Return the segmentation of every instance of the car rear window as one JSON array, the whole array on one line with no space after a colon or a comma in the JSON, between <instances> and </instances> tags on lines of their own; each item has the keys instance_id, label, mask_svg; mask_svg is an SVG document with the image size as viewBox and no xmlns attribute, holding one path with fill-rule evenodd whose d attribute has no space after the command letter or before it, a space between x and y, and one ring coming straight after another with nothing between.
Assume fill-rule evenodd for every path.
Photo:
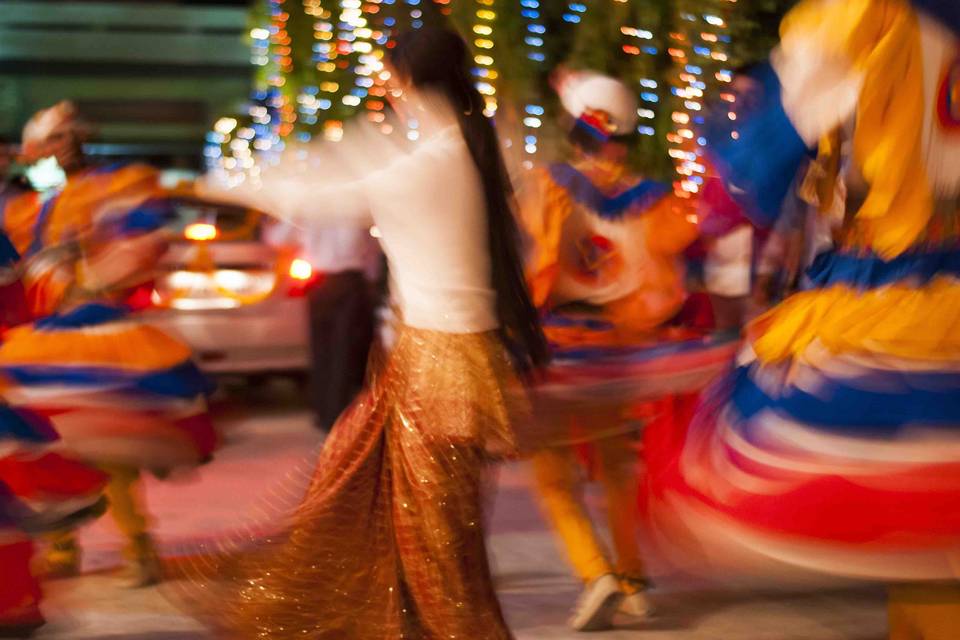
<instances>
[{"instance_id":1,"label":"car rear window","mask_svg":"<svg viewBox=\"0 0 960 640\"><path fill-rule=\"evenodd\" d=\"M261 239L261 221L262 215L257 211L244 208L183 199L174 199L175 218L170 227L177 235L182 235L186 227L195 223L203 223L215 225L219 232L218 241L253 241Z\"/></svg>"}]
</instances>

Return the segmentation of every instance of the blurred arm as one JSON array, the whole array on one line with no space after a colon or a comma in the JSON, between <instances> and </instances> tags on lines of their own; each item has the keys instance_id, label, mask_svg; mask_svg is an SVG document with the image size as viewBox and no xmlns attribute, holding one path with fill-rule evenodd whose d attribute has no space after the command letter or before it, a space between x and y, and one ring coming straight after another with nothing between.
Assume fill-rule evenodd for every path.
<instances>
[{"instance_id":1,"label":"blurred arm","mask_svg":"<svg viewBox=\"0 0 960 640\"><path fill-rule=\"evenodd\" d=\"M531 255L528 259L527 278L533 301L536 307L541 307L546 303L557 275L560 243L564 223L572 211L572 204L567 193L552 181L547 171L539 171L531 177L520 203L520 218L523 229L532 242Z\"/></svg>"},{"instance_id":2,"label":"blurred arm","mask_svg":"<svg viewBox=\"0 0 960 640\"><path fill-rule=\"evenodd\" d=\"M696 240L698 233L697 225L688 218L689 208L685 203L674 196L668 195L657 202L644 215L647 233L647 246L652 252L662 255L677 255L681 253Z\"/></svg>"},{"instance_id":3,"label":"blurred arm","mask_svg":"<svg viewBox=\"0 0 960 640\"><path fill-rule=\"evenodd\" d=\"M364 179L350 179L337 183L328 175L318 172L292 171L282 165L264 170L258 185L249 180L235 186L227 187L205 178L198 183L198 191L204 198L253 208L296 225L301 225L312 220L333 220L347 218L362 220L369 216Z\"/></svg>"},{"instance_id":4,"label":"blurred arm","mask_svg":"<svg viewBox=\"0 0 960 640\"><path fill-rule=\"evenodd\" d=\"M791 12L783 22L781 43L771 56L771 64L751 75L759 87L759 105L735 121L729 121L726 108L719 108L706 126L710 159L719 171L727 191L756 226L771 228L782 211L782 204L802 163L813 154L820 139L854 115L864 83L863 59L872 49L879 26L873 23L880 10L874 0L806 0Z\"/></svg>"}]
</instances>

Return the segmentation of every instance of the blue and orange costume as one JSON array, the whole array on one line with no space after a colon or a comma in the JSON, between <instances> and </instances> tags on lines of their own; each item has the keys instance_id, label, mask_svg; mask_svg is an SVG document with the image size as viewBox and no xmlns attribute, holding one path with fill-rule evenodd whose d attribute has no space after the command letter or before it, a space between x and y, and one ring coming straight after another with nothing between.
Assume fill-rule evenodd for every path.
<instances>
[{"instance_id":1,"label":"blue and orange costume","mask_svg":"<svg viewBox=\"0 0 960 640\"><path fill-rule=\"evenodd\" d=\"M836 131L848 136L853 155L843 176L848 190L846 217L837 248L819 256L807 274L805 288L759 318L748 330L747 344L728 379L706 398L694 419L679 432L647 430L650 515L659 539L688 557L723 565L730 563L876 579L895 584L891 600L891 638L960 638L960 261L960 10L955 2L932 0L807 0L788 15L766 84L766 107L738 126L739 138L718 124L709 133L710 150L730 189L759 223L771 224L797 167L807 156L837 153Z\"/></svg>"},{"instance_id":2,"label":"blue and orange costume","mask_svg":"<svg viewBox=\"0 0 960 640\"><path fill-rule=\"evenodd\" d=\"M81 169L69 177L62 189L39 204L32 216L4 219L9 231L24 253L26 282L35 323L11 330L0 350L0 373L12 382L6 394L12 405L47 416L61 436L64 448L107 471L112 479L107 491L113 517L128 540L127 554L134 571L134 582L150 583L159 578L160 571L140 493L141 469L163 475L177 468L196 466L210 458L217 439L205 407L210 385L192 362L190 347L137 319L134 302L168 243L163 226L168 222L157 170L141 165ZM48 559L53 574L71 574L79 570L79 551L71 534L56 539Z\"/></svg>"},{"instance_id":3,"label":"blue and orange costume","mask_svg":"<svg viewBox=\"0 0 960 640\"><path fill-rule=\"evenodd\" d=\"M575 335L576 329L564 323L547 324L548 337L557 342L589 343L606 346L629 345L652 338L662 326L679 312L686 298L682 253L695 239L698 231L678 206L669 186L655 181L632 179L623 165L586 157L576 162L553 164L536 176L535 198L529 198L524 210L524 225L533 242L533 254L528 278L535 304L544 310L555 310L574 303L589 308L594 319L607 323L608 332L593 330Z\"/></svg>"},{"instance_id":4,"label":"blue and orange costume","mask_svg":"<svg viewBox=\"0 0 960 640\"><path fill-rule=\"evenodd\" d=\"M13 636L22 637L45 623L39 607L41 596L40 586L31 568L34 550L32 538L46 531L69 528L102 513L102 493L107 481L105 474L56 452L59 436L42 416L0 404L0 566L4 572L0 584L0 637ZM19 278L19 256L6 236L0 233L0 306L4 311L4 324L10 326L27 320L25 294ZM5 380L0 380L0 398L8 384Z\"/></svg>"},{"instance_id":5,"label":"blue and orange costume","mask_svg":"<svg viewBox=\"0 0 960 640\"><path fill-rule=\"evenodd\" d=\"M535 172L524 194L521 216L531 247L527 277L534 302L543 314L545 331L554 349L555 360L533 392L540 444L531 461L538 497L576 574L587 585L570 624L581 631L609 627L611 614L619 605L623 611L641 617L650 611L644 595L646 573L638 542L639 528L636 431L628 413L644 396L645 381L669 379L675 383L669 355L651 351L666 335L677 336L663 326L678 314L686 299L682 253L698 234L669 185L631 175L611 136L612 131L629 134L636 125L635 97L619 81L601 76L587 75L566 80L564 104L585 105L571 136L578 150L575 161L555 164ZM590 468L604 488L615 554L608 553L582 501L583 472L577 454L586 454ZM606 101L597 90L609 92ZM589 603L603 601L599 608Z\"/></svg>"}]
</instances>

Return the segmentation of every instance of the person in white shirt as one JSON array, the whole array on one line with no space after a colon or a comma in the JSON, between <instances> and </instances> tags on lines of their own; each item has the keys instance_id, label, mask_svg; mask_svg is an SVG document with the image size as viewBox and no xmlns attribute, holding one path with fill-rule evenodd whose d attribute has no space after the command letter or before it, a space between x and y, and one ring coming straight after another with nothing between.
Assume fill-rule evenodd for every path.
<instances>
[{"instance_id":1,"label":"person in white shirt","mask_svg":"<svg viewBox=\"0 0 960 640\"><path fill-rule=\"evenodd\" d=\"M310 263L319 276L317 283L308 290L311 359L310 400L317 427L328 433L338 417L350 404L362 387L371 346L374 339L377 298L375 289L382 273L382 252L368 225L347 221L302 229L289 223L279 221L271 231L272 240L287 245L299 245L302 257Z\"/></svg>"},{"instance_id":2,"label":"person in white shirt","mask_svg":"<svg viewBox=\"0 0 960 640\"><path fill-rule=\"evenodd\" d=\"M207 557L195 564L193 604L208 607L205 618L228 637L391 640L399 638L511 638L495 594L485 551L481 486L486 462L516 452L515 416L524 414L525 395L517 373L544 366L550 354L524 282L517 228L510 202L510 188L496 136L470 74L471 60L466 43L452 30L425 28L398 37L385 73L392 105L417 143L402 148L371 127L348 132L344 141L313 153L314 169L300 173L283 165L263 172L261 188L251 185L218 194L284 217L327 221L344 216L371 217L382 234L400 326L390 352L371 369L366 389L339 420L326 442L305 499L281 533L230 548L247 550L224 565Z\"/></svg>"}]
</instances>

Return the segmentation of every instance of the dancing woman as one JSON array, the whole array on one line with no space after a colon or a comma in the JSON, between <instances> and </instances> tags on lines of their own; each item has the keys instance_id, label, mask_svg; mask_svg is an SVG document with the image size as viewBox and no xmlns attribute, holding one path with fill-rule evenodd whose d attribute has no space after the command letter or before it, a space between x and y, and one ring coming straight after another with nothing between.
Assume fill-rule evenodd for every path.
<instances>
[{"instance_id":1,"label":"dancing woman","mask_svg":"<svg viewBox=\"0 0 960 640\"><path fill-rule=\"evenodd\" d=\"M816 146L824 158L837 149L836 132L848 137L851 153L840 174L847 186L846 214L837 248L819 256L806 276L808 286L757 320L749 330L747 344L727 385L708 398L685 434L647 431L646 449L652 489L650 507L662 539L675 543L691 537L710 560L874 579L897 584L891 591L891 637L929 640L960 637L960 454L960 282L960 106L960 8L949 0L806 0L789 15L765 85L766 106L737 125L737 135L721 128L707 138L730 189L751 212L772 222L799 164Z\"/></svg>"},{"instance_id":2,"label":"dancing woman","mask_svg":"<svg viewBox=\"0 0 960 640\"><path fill-rule=\"evenodd\" d=\"M394 148L380 132L368 131L359 146L350 142L353 131L332 151L337 161L306 177L266 170L261 188L243 187L220 194L286 217L303 218L370 213L381 231L402 322L390 354L370 373L367 388L339 420L321 454L307 493L282 535L258 543L249 541L232 560L194 562L193 595L213 608L207 620L230 638L355 638L393 640L400 638L511 638L493 589L484 545L481 481L486 460L513 451L512 408L522 408L522 394L508 351L520 367L540 366L546 359L546 345L524 284L508 184L493 127L483 113L485 103L471 82L467 47L457 34L443 29L425 29L400 37L389 55L390 95L398 115L420 135L409 149Z\"/></svg>"},{"instance_id":3,"label":"dancing woman","mask_svg":"<svg viewBox=\"0 0 960 640\"><path fill-rule=\"evenodd\" d=\"M8 407L4 397L10 382L0 375L0 565L3 577L0 581L0 638L26 638L46 623L40 609L41 593L40 584L31 567L34 551L33 539L43 532L68 530L102 513L106 505L101 495L108 479L105 475L82 463L64 456L56 450L59 436L47 420L37 414ZM0 331L27 319L26 293L20 279L19 256L6 235L0 231L0 307L3 321Z\"/></svg>"},{"instance_id":4,"label":"dancing woman","mask_svg":"<svg viewBox=\"0 0 960 640\"><path fill-rule=\"evenodd\" d=\"M150 519L143 501L141 471L163 475L175 469L193 467L210 457L217 439L205 408L209 384L193 364L188 346L143 322L134 312L145 305L157 263L167 248L169 213L157 171L144 165L90 167L82 147L91 130L71 103L60 103L33 116L23 131L23 159L30 164L51 156L66 173L66 184L31 208L8 206L2 221L12 244L23 257L24 281L33 323L11 329L0 346L0 374L11 382L3 395L12 406L49 416L65 450L109 473L110 513L126 539L127 572L131 586L145 586L160 581L160 565L150 531ZM45 560L48 575L75 576L81 569L81 551L71 531L53 536Z\"/></svg>"}]
</instances>

